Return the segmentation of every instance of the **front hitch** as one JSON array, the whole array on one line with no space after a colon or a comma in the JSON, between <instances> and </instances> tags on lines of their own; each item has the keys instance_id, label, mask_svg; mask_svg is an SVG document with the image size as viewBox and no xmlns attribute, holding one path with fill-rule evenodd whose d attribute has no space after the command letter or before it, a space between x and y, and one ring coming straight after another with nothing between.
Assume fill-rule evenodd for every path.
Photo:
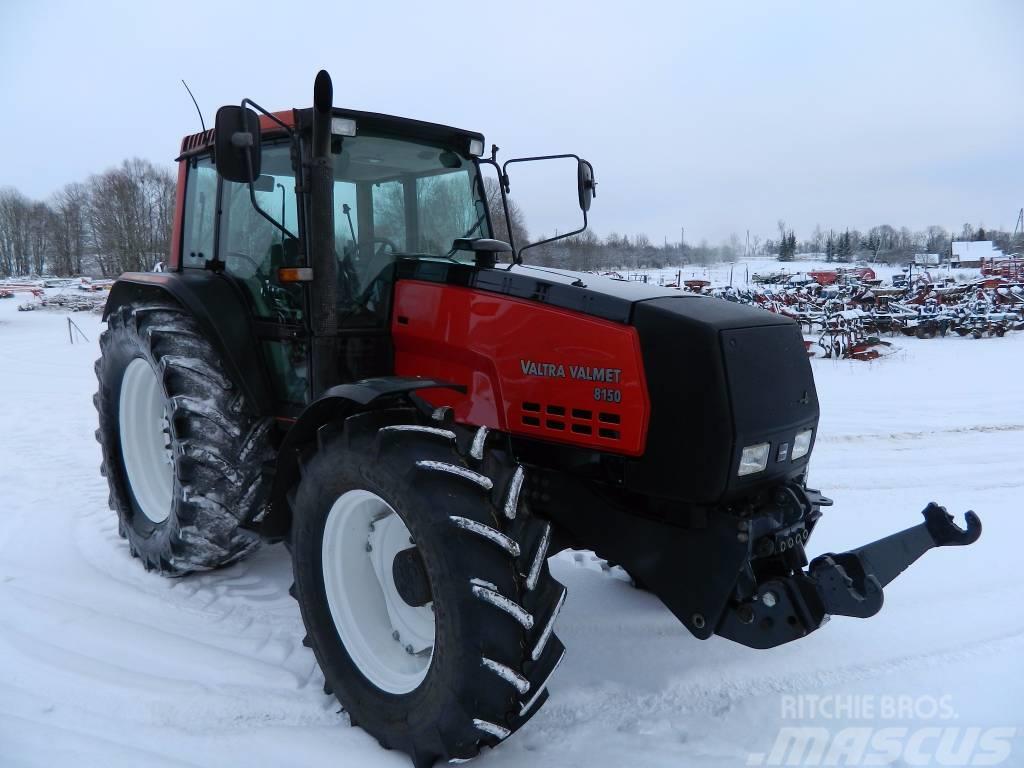
<instances>
[{"instance_id":1,"label":"front hitch","mask_svg":"<svg viewBox=\"0 0 1024 768\"><path fill-rule=\"evenodd\" d=\"M822 555L813 560L806 571L799 570L787 576L775 577L760 583L751 599L740 602L725 611L716 630L717 634L753 648L770 648L802 637L819 628L833 615L867 618L877 613L883 605L883 589L926 552L934 547L961 546L974 543L981 536L982 522L972 510L965 514L966 530L959 527L945 509L933 502L923 510L924 522L848 552Z\"/></svg>"}]
</instances>

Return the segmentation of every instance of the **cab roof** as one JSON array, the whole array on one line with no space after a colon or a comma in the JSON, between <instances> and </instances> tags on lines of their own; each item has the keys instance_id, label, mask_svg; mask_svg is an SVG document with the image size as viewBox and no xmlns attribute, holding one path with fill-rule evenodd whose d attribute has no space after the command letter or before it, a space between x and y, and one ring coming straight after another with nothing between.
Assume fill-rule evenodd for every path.
<instances>
[{"instance_id":1,"label":"cab roof","mask_svg":"<svg viewBox=\"0 0 1024 768\"><path fill-rule=\"evenodd\" d=\"M384 114L339 108L331 110L334 116L352 119L356 122L357 134L364 131L377 135L416 138L452 147L466 153L471 140L478 140L483 147L484 138L483 134L440 124ZM186 136L182 141L179 159L212 151L215 141L214 128ZM313 108L306 108L274 112L272 116L290 128L301 133L309 129L312 123ZM265 114L259 116L262 137L270 137L284 133L279 124Z\"/></svg>"}]
</instances>

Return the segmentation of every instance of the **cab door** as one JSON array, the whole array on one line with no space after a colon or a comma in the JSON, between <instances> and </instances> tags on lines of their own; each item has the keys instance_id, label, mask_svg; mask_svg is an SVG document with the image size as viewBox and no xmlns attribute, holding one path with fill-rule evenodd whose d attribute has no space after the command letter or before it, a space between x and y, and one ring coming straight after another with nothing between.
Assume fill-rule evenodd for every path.
<instances>
[{"instance_id":1,"label":"cab door","mask_svg":"<svg viewBox=\"0 0 1024 768\"><path fill-rule=\"evenodd\" d=\"M283 414L297 412L309 399L308 333L309 297L304 283L283 282L278 278L281 267L304 267L304 257L299 249L296 186L290 141L263 144L261 176L254 182L252 196L248 185L220 179L217 256L226 271L242 287L251 310L256 338L267 365L269 376ZM259 208L281 225L286 232L272 223L253 206L253 194Z\"/></svg>"}]
</instances>

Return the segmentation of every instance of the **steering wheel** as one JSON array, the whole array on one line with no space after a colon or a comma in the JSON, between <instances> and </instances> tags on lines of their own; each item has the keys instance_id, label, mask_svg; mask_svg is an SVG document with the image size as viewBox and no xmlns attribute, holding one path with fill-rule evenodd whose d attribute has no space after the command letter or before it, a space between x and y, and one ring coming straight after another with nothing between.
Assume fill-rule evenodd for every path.
<instances>
[{"instance_id":1,"label":"steering wheel","mask_svg":"<svg viewBox=\"0 0 1024 768\"><path fill-rule=\"evenodd\" d=\"M391 255L398 252L397 245L389 238L376 237L364 244L375 246L372 255L360 264L352 257L358 255L359 249L354 249L345 254L339 262L338 279L338 290L339 304L348 305L348 314L358 314L366 311L376 286L380 281L381 275L393 259Z\"/></svg>"},{"instance_id":2,"label":"steering wheel","mask_svg":"<svg viewBox=\"0 0 1024 768\"><path fill-rule=\"evenodd\" d=\"M385 247L390 249L391 253L396 253L398 249L394 242L387 238L375 237L371 240L371 244L375 245L379 243L379 247L373 248L373 254L371 258L371 262L381 256L384 252Z\"/></svg>"},{"instance_id":3,"label":"steering wheel","mask_svg":"<svg viewBox=\"0 0 1024 768\"><path fill-rule=\"evenodd\" d=\"M251 265L252 269L252 274L248 276L239 275L243 277L259 277L261 273L262 264L252 257L243 253L233 251L229 251L226 256L228 261L233 259L242 260Z\"/></svg>"},{"instance_id":4,"label":"steering wheel","mask_svg":"<svg viewBox=\"0 0 1024 768\"><path fill-rule=\"evenodd\" d=\"M359 272L367 288L374 282L380 273L393 259L393 255L399 251L395 243L388 238L374 237L370 244L374 246L372 255L361 266Z\"/></svg>"}]
</instances>

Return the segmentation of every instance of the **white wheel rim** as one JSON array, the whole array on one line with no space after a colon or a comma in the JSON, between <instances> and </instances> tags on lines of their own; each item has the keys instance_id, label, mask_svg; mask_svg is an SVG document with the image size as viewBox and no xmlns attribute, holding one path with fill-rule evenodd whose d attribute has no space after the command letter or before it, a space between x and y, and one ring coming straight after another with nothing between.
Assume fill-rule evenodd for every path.
<instances>
[{"instance_id":1,"label":"white wheel rim","mask_svg":"<svg viewBox=\"0 0 1024 768\"><path fill-rule=\"evenodd\" d=\"M121 450L128 481L136 502L145 517L155 525L166 520L171 513L174 470L169 428L163 391L152 366L144 358L135 358L128 365L122 379L119 402L119 426Z\"/></svg>"},{"instance_id":2,"label":"white wheel rim","mask_svg":"<svg viewBox=\"0 0 1024 768\"><path fill-rule=\"evenodd\" d=\"M322 546L322 564L327 601L333 622L345 649L362 674L373 684L387 693L404 694L414 690L425 678L433 656L435 623L432 603L417 608L406 604L395 587L391 569L395 555L411 546L409 531L392 507L380 497L366 490L352 490L341 495L331 507L326 521Z\"/></svg>"}]
</instances>

